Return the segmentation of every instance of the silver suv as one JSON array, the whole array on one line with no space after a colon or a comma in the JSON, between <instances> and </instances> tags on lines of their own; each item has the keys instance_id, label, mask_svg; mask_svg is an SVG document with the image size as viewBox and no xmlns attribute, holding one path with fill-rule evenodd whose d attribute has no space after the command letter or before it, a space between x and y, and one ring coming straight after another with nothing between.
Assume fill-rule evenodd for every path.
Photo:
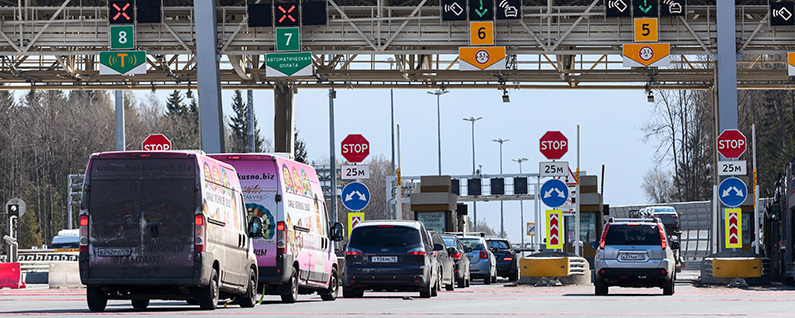
<instances>
[{"instance_id":1,"label":"silver suv","mask_svg":"<svg viewBox=\"0 0 795 318\"><path fill-rule=\"evenodd\" d=\"M675 264L674 249L678 249L679 242L669 242L666 235L665 228L660 219L615 219L611 218L605 226L601 238L600 244L595 256L595 278L594 282L596 295L608 295L608 286L635 287L662 287L664 295L673 295L675 285Z\"/></svg>"}]
</instances>

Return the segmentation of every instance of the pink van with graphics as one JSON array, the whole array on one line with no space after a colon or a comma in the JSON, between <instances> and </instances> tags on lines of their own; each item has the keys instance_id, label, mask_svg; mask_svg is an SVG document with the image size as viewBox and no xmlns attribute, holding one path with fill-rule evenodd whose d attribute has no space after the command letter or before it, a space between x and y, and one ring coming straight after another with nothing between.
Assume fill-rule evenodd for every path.
<instances>
[{"instance_id":1,"label":"pink van with graphics","mask_svg":"<svg viewBox=\"0 0 795 318\"><path fill-rule=\"evenodd\" d=\"M342 226L339 222L332 225L317 175L312 167L299 162L267 154L220 154L209 156L230 165L237 171L249 217L262 219L263 231L262 237L254 240L253 245L259 269L259 290L267 294L279 294L284 302L293 303L300 293L318 292L324 300L333 300L337 297L340 270L337 265L333 242L342 240L343 234Z\"/></svg>"}]
</instances>

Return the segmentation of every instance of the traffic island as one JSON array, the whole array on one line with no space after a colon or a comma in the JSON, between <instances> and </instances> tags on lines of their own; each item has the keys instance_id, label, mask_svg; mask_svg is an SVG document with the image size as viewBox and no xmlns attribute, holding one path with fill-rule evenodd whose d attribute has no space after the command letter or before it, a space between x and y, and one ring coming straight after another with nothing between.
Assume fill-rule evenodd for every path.
<instances>
[{"instance_id":1,"label":"traffic island","mask_svg":"<svg viewBox=\"0 0 795 318\"><path fill-rule=\"evenodd\" d=\"M559 252L540 252L520 259L520 284L533 284L537 286L553 286L583 284L591 284L591 272L588 263L585 259L574 254Z\"/></svg>"},{"instance_id":2,"label":"traffic island","mask_svg":"<svg viewBox=\"0 0 795 318\"><path fill-rule=\"evenodd\" d=\"M713 254L708 256L703 259L701 265L701 275L698 281L702 284L712 284L727 285L731 287L741 287L767 285L771 282L770 260L754 253L738 251L730 251Z\"/></svg>"}]
</instances>

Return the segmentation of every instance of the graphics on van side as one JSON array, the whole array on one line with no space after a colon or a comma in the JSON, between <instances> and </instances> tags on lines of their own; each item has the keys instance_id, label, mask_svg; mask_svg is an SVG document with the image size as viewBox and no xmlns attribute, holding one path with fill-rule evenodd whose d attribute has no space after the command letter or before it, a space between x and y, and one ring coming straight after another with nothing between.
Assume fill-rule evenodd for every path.
<instances>
[{"instance_id":1,"label":"graphics on van side","mask_svg":"<svg viewBox=\"0 0 795 318\"><path fill-rule=\"evenodd\" d=\"M275 233L276 229L276 223L274 217L268 209L261 205L254 203L247 203L246 206L249 216L258 217L262 220L264 229L263 238L267 240L272 239Z\"/></svg>"},{"instance_id":2,"label":"graphics on van side","mask_svg":"<svg viewBox=\"0 0 795 318\"><path fill-rule=\"evenodd\" d=\"M214 162L204 161L202 170L203 174L203 199L202 208L207 217L230 223L232 228L239 228L240 222L238 215L234 210L238 205L238 198L232 193L229 175L230 171ZM218 235L211 232L210 235Z\"/></svg>"},{"instance_id":3,"label":"graphics on van side","mask_svg":"<svg viewBox=\"0 0 795 318\"><path fill-rule=\"evenodd\" d=\"M313 192L312 187L305 169L301 167L300 173L294 165L291 170L286 164L282 164L282 169L284 189L288 193L309 197L313 197Z\"/></svg>"}]
</instances>

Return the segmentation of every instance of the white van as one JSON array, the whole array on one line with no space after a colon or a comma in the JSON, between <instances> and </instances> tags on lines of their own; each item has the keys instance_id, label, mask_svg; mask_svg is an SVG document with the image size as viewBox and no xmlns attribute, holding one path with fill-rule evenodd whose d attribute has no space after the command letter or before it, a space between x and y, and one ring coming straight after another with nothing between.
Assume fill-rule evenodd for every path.
<instances>
[{"instance_id":1,"label":"white van","mask_svg":"<svg viewBox=\"0 0 795 318\"><path fill-rule=\"evenodd\" d=\"M337 263L333 242L342 240L344 235L342 225L336 221L332 226L329 214L316 172L312 167L299 162L267 154L221 154L209 156L229 164L237 171L249 217L261 219L265 231L261 238L255 239L253 244L259 269L259 290L266 294L281 295L282 301L289 303L295 302L299 293L320 293L322 300L333 300L337 297L340 273Z\"/></svg>"}]
</instances>

